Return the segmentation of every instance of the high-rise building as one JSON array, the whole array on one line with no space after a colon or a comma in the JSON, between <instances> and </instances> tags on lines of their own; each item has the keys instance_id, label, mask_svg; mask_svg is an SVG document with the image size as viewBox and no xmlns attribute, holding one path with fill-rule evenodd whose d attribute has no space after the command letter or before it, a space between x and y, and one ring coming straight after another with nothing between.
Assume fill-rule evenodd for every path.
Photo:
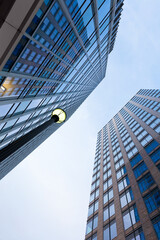
<instances>
[{"instance_id":1,"label":"high-rise building","mask_svg":"<svg viewBox=\"0 0 160 240\"><path fill-rule=\"evenodd\" d=\"M98 134L94 164L87 224L85 240L91 240L155 240L160 239L160 90L148 90L142 89L106 124Z\"/></svg>"},{"instance_id":2,"label":"high-rise building","mask_svg":"<svg viewBox=\"0 0 160 240\"><path fill-rule=\"evenodd\" d=\"M58 124L47 125L46 122L50 119L53 109L57 108L61 108L67 113L67 120L86 98L105 77L108 55L113 49L118 27L123 4L123 0L103 0L98 1L85 0L28 0L1 1L0 16L0 105L0 179L4 176L58 128Z\"/></svg>"}]
</instances>

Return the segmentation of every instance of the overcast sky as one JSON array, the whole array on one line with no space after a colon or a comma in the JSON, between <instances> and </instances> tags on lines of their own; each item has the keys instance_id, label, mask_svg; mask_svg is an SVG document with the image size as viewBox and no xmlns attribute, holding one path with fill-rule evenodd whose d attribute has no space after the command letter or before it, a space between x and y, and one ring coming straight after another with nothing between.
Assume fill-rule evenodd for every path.
<instances>
[{"instance_id":1,"label":"overcast sky","mask_svg":"<svg viewBox=\"0 0 160 240\"><path fill-rule=\"evenodd\" d=\"M124 6L117 37L113 51L109 57L106 77L74 114L68 122L67 122L32 153L4 178L2 180L0 184L0 240L83 240L85 233L88 206L94 156L97 132L121 109L140 88L159 88L160 79L160 17L159 13L160 5L160 0L133 0L135 1L126 0Z\"/></svg>"}]
</instances>

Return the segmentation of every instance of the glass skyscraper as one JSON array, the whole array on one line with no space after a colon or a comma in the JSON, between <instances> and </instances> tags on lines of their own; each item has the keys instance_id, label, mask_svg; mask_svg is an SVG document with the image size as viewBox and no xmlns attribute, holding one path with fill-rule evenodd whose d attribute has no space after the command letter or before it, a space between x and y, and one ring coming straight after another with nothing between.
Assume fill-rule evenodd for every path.
<instances>
[{"instance_id":1,"label":"glass skyscraper","mask_svg":"<svg viewBox=\"0 0 160 240\"><path fill-rule=\"evenodd\" d=\"M67 113L67 120L102 80L105 76L108 57L113 48L117 32L123 4L123 0L82 0L73 0L15 1L17 0L4 2L4 13L1 8L2 18L0 24L1 45L0 54L0 161L0 179L4 176L58 128L59 124L53 124L50 126L44 125L51 117L52 109L61 108ZM33 2L30 8L27 6ZM18 23L22 20L22 24Z\"/></svg>"},{"instance_id":2,"label":"glass skyscraper","mask_svg":"<svg viewBox=\"0 0 160 240\"><path fill-rule=\"evenodd\" d=\"M145 240L155 240L160 239L160 90L151 90L141 89L98 133L92 180L86 232L85 240Z\"/></svg>"}]
</instances>

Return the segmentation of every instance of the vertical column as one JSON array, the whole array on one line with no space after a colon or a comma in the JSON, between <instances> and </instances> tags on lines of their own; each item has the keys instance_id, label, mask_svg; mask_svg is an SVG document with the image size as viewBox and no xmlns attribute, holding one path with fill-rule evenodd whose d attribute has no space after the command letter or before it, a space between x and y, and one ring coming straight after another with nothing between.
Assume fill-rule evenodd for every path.
<instances>
[{"instance_id":1,"label":"vertical column","mask_svg":"<svg viewBox=\"0 0 160 240\"><path fill-rule=\"evenodd\" d=\"M148 212L145 205L142 197L136 180L127 155L125 150L119 133L116 124L114 120L114 124L118 138L120 146L124 160L127 172L130 182L134 197L138 211L143 230L146 238L146 240L156 240L157 238L148 214ZM135 139L132 138L134 134L132 132L120 114L118 114L124 125L130 135L132 139L136 146ZM137 145L136 147L138 148Z\"/></svg>"},{"instance_id":2,"label":"vertical column","mask_svg":"<svg viewBox=\"0 0 160 240\"><path fill-rule=\"evenodd\" d=\"M103 128L101 131L101 154L100 171L100 177L99 194L99 204L98 217L98 221L97 236L97 240L103 240Z\"/></svg>"},{"instance_id":3,"label":"vertical column","mask_svg":"<svg viewBox=\"0 0 160 240\"><path fill-rule=\"evenodd\" d=\"M116 222L117 230L117 239L121 240L125 240L124 227L123 222L121 209L120 202L118 187L117 182L115 170L114 161L112 150L111 140L109 128L109 125L107 125L108 129L109 148L110 152L111 164L112 180L113 189L114 197L115 213Z\"/></svg>"}]
</instances>

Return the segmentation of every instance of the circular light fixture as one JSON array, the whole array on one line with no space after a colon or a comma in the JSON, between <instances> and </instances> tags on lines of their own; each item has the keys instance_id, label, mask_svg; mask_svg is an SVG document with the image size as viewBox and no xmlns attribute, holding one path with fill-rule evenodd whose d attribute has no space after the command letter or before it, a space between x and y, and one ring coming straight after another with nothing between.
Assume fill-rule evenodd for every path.
<instances>
[{"instance_id":1,"label":"circular light fixture","mask_svg":"<svg viewBox=\"0 0 160 240\"><path fill-rule=\"evenodd\" d=\"M66 118L66 114L65 111L59 108L58 108L54 110L53 111L51 115L51 118L55 121L53 122L60 123L64 122Z\"/></svg>"}]
</instances>

